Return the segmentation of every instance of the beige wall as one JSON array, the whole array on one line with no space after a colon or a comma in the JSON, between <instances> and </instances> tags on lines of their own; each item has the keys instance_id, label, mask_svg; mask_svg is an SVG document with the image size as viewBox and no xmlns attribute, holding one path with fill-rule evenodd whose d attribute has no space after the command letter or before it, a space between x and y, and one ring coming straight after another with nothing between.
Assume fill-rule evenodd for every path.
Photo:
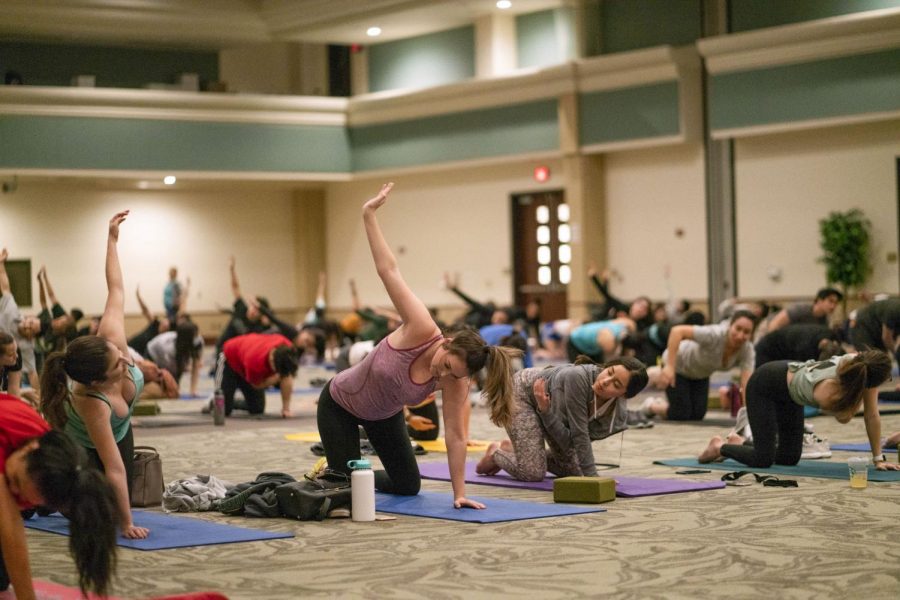
<instances>
[{"instance_id":1,"label":"beige wall","mask_svg":"<svg viewBox=\"0 0 900 600\"><path fill-rule=\"evenodd\" d=\"M189 311L215 311L217 305L229 306L232 301L228 273L228 256L234 253L244 294L262 294L268 296L274 307L295 307L307 300L297 298L295 264L295 204L289 192L269 191L220 192L128 191L87 189L20 182L17 193L4 195L0 204L0 221L3 225L0 244L9 248L11 258L31 258L34 272L44 263L60 302L66 307L78 306L88 314L102 312L106 294L104 263L107 222L114 212L128 207L132 214L122 226L119 248L126 286L126 313L139 312L134 296L135 287L140 284L143 297L152 311L162 311L162 292L170 265L178 265L180 278L191 277ZM31 310L39 310L36 282Z\"/></svg>"},{"instance_id":2,"label":"beige wall","mask_svg":"<svg viewBox=\"0 0 900 600\"><path fill-rule=\"evenodd\" d=\"M832 211L860 208L872 222L872 259L874 271L868 285L869 290L898 293L898 267L896 262L887 263L887 253L897 253L897 158L900 154L900 121L843 127L741 139L735 143L735 157L738 239L737 253L741 295L750 296L809 296L825 284L825 267L815 261L820 255L818 221ZM782 271L781 281L774 281L767 274L772 268Z\"/></svg>"},{"instance_id":3,"label":"beige wall","mask_svg":"<svg viewBox=\"0 0 900 600\"><path fill-rule=\"evenodd\" d=\"M655 300L664 300L668 295L664 275L669 269L674 294L678 297L705 299L707 294L705 191L702 145L692 144L606 154L604 158L607 212L607 249L610 267L622 276L611 280L611 292L625 300L646 294Z\"/></svg>"},{"instance_id":4,"label":"beige wall","mask_svg":"<svg viewBox=\"0 0 900 600\"><path fill-rule=\"evenodd\" d=\"M554 161L543 161L554 173L549 183L539 184L532 179L533 162L393 177L396 185L388 202L378 213L384 233L396 256L405 279L416 294L428 305L443 306L458 304L459 299L439 286L444 270L460 273L460 288L475 298L504 304L512 302L512 255L510 231L510 195L514 193L565 187L560 164ZM326 205L329 300L331 306L349 306L350 300L347 280L352 277L356 279L361 301L365 304L389 305L389 300L374 269L361 220L361 206L378 191L384 178L329 185Z\"/></svg>"}]
</instances>

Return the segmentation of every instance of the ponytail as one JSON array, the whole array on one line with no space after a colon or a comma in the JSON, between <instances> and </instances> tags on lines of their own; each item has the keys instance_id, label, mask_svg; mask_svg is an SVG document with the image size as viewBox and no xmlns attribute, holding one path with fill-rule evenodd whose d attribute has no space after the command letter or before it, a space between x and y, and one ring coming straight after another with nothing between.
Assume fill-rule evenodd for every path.
<instances>
[{"instance_id":1,"label":"ponytail","mask_svg":"<svg viewBox=\"0 0 900 600\"><path fill-rule=\"evenodd\" d=\"M483 338L474 330L466 328L451 333L444 346L447 351L461 358L465 362L469 375L473 374L487 367L483 394L486 398L491 411L490 419L496 426L505 427L512 417L514 396L512 379L513 367L512 360L523 355L523 351L512 348L487 345Z\"/></svg>"},{"instance_id":2,"label":"ponytail","mask_svg":"<svg viewBox=\"0 0 900 600\"><path fill-rule=\"evenodd\" d=\"M490 421L500 427L507 427L513 415L514 400L512 376L513 368L512 360L522 356L522 351L508 347L488 346L487 374L485 378L483 394L486 398L490 409Z\"/></svg>"},{"instance_id":3,"label":"ponytail","mask_svg":"<svg viewBox=\"0 0 900 600\"><path fill-rule=\"evenodd\" d=\"M840 415L851 416L857 411L862 400L865 389L877 387L890 378L892 365L890 357L884 352L876 350L868 350L859 353L848 360L843 361L837 369L837 374L842 392L841 397L833 408L834 412Z\"/></svg>"},{"instance_id":4,"label":"ponytail","mask_svg":"<svg viewBox=\"0 0 900 600\"><path fill-rule=\"evenodd\" d=\"M105 339L97 336L82 336L71 342L64 351L51 353L46 360L40 379L42 403L42 413L54 428L63 429L67 420L65 405L69 395L67 376L77 382L87 385L105 379L109 363L109 348Z\"/></svg>"},{"instance_id":5,"label":"ponytail","mask_svg":"<svg viewBox=\"0 0 900 600\"><path fill-rule=\"evenodd\" d=\"M69 550L75 562L79 575L79 585L84 595L91 590L102 597L106 595L114 572L118 518L114 493L103 474L88 466L87 457L83 449L62 432L50 431L40 438L38 447L27 456L27 471L44 499L47 506L59 510L70 520Z\"/></svg>"},{"instance_id":6,"label":"ponytail","mask_svg":"<svg viewBox=\"0 0 900 600\"><path fill-rule=\"evenodd\" d=\"M42 372L40 376L41 402L41 409L44 416L53 427L59 430L63 429L68 419L65 406L69 393L65 368L65 352L54 352L45 360Z\"/></svg>"}]
</instances>

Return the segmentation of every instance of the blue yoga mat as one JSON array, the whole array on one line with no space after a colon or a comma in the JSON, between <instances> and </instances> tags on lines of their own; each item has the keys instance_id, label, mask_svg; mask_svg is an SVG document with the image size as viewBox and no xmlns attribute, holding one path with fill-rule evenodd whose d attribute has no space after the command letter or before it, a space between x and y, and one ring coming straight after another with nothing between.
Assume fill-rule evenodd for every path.
<instances>
[{"instance_id":1,"label":"blue yoga mat","mask_svg":"<svg viewBox=\"0 0 900 600\"><path fill-rule=\"evenodd\" d=\"M453 507L453 498L451 494L424 491L415 496L402 496L379 493L376 496L376 509L380 512L477 523L490 523L590 513L605 512L605 509L594 506L582 506L563 504L552 504L467 496L468 498L485 504L487 508L481 510L468 508L457 509Z\"/></svg>"},{"instance_id":2,"label":"blue yoga mat","mask_svg":"<svg viewBox=\"0 0 900 600\"><path fill-rule=\"evenodd\" d=\"M150 529L149 537L142 540L134 540L118 537L117 546L146 551L184 547L287 538L295 537L290 533L278 533L211 522L196 518L176 516L163 513L139 511L132 511L135 524ZM64 535L70 534L68 520L58 513L45 517L36 516L25 521L25 526L34 529Z\"/></svg>"},{"instance_id":3,"label":"blue yoga mat","mask_svg":"<svg viewBox=\"0 0 900 600\"><path fill-rule=\"evenodd\" d=\"M769 468L752 468L730 459L723 462L709 463L700 463L694 458L677 459L654 461L655 463L669 466L711 469L729 471L737 471L742 470L757 473L837 479L849 480L849 469L846 463L815 460L801 460L797 466L788 466L774 465ZM880 471L870 467L868 471L868 480L876 482L900 482L900 471Z\"/></svg>"},{"instance_id":4,"label":"blue yoga mat","mask_svg":"<svg viewBox=\"0 0 900 600\"><path fill-rule=\"evenodd\" d=\"M867 442L862 442L860 443L856 443L830 444L830 449L838 451L861 452L871 452L871 445ZM883 453L897 453L897 448L883 448Z\"/></svg>"}]
</instances>

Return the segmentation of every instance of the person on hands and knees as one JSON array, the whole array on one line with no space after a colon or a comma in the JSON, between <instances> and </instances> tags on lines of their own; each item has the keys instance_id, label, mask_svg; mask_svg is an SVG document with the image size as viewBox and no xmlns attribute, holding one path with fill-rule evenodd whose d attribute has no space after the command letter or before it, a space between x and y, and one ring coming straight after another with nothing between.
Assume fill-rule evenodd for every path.
<instances>
[{"instance_id":1,"label":"person on hands and knees","mask_svg":"<svg viewBox=\"0 0 900 600\"><path fill-rule=\"evenodd\" d=\"M122 535L130 539L147 538L149 530L134 524L130 507L130 490L133 470L134 446L131 417L144 384L144 377L132 359L127 346L124 321L124 286L117 248L120 226L129 214L127 210L113 216L109 223L105 267L108 295L97 336L80 337L71 342L64 351L51 354L46 360L41 378L42 406L45 415L53 427L64 431L86 450L93 465L104 472L114 491Z\"/></svg>"},{"instance_id":2,"label":"person on hands and knees","mask_svg":"<svg viewBox=\"0 0 900 600\"><path fill-rule=\"evenodd\" d=\"M385 203L394 184L388 182L377 195L364 204L362 214L367 238L377 272L403 324L380 342L361 362L335 376L322 391L317 408L318 428L330 467L349 474L348 461L360 458L359 425L363 427L384 466L375 476L376 489L393 494L416 495L420 488L420 475L408 434L403 407L420 405L435 390L442 389L442 407L449 466L455 507L485 508L483 504L466 498L465 481L466 444L465 409L468 402L469 377L486 366L487 374L484 392L492 404L510 404L512 396L512 359L521 355L517 350L487 345L474 330L462 330L449 337L443 336L425 305L406 284L378 223L376 213Z\"/></svg>"}]
</instances>

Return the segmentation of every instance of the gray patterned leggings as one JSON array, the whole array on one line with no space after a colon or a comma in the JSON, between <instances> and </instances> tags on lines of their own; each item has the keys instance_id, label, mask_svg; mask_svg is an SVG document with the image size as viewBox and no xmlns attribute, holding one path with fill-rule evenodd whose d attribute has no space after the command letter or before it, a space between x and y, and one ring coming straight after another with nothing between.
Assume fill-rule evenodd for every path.
<instances>
[{"instance_id":1,"label":"gray patterned leggings","mask_svg":"<svg viewBox=\"0 0 900 600\"><path fill-rule=\"evenodd\" d=\"M582 475L581 470L574 450L563 452L550 443L548 449L545 443L545 436L532 393L533 384L542 370L534 368L518 371L514 377L514 410L512 418L506 430L513 447L512 451L498 449L493 456L495 463L515 479L522 481L542 481L547 470L558 476Z\"/></svg>"}]
</instances>

